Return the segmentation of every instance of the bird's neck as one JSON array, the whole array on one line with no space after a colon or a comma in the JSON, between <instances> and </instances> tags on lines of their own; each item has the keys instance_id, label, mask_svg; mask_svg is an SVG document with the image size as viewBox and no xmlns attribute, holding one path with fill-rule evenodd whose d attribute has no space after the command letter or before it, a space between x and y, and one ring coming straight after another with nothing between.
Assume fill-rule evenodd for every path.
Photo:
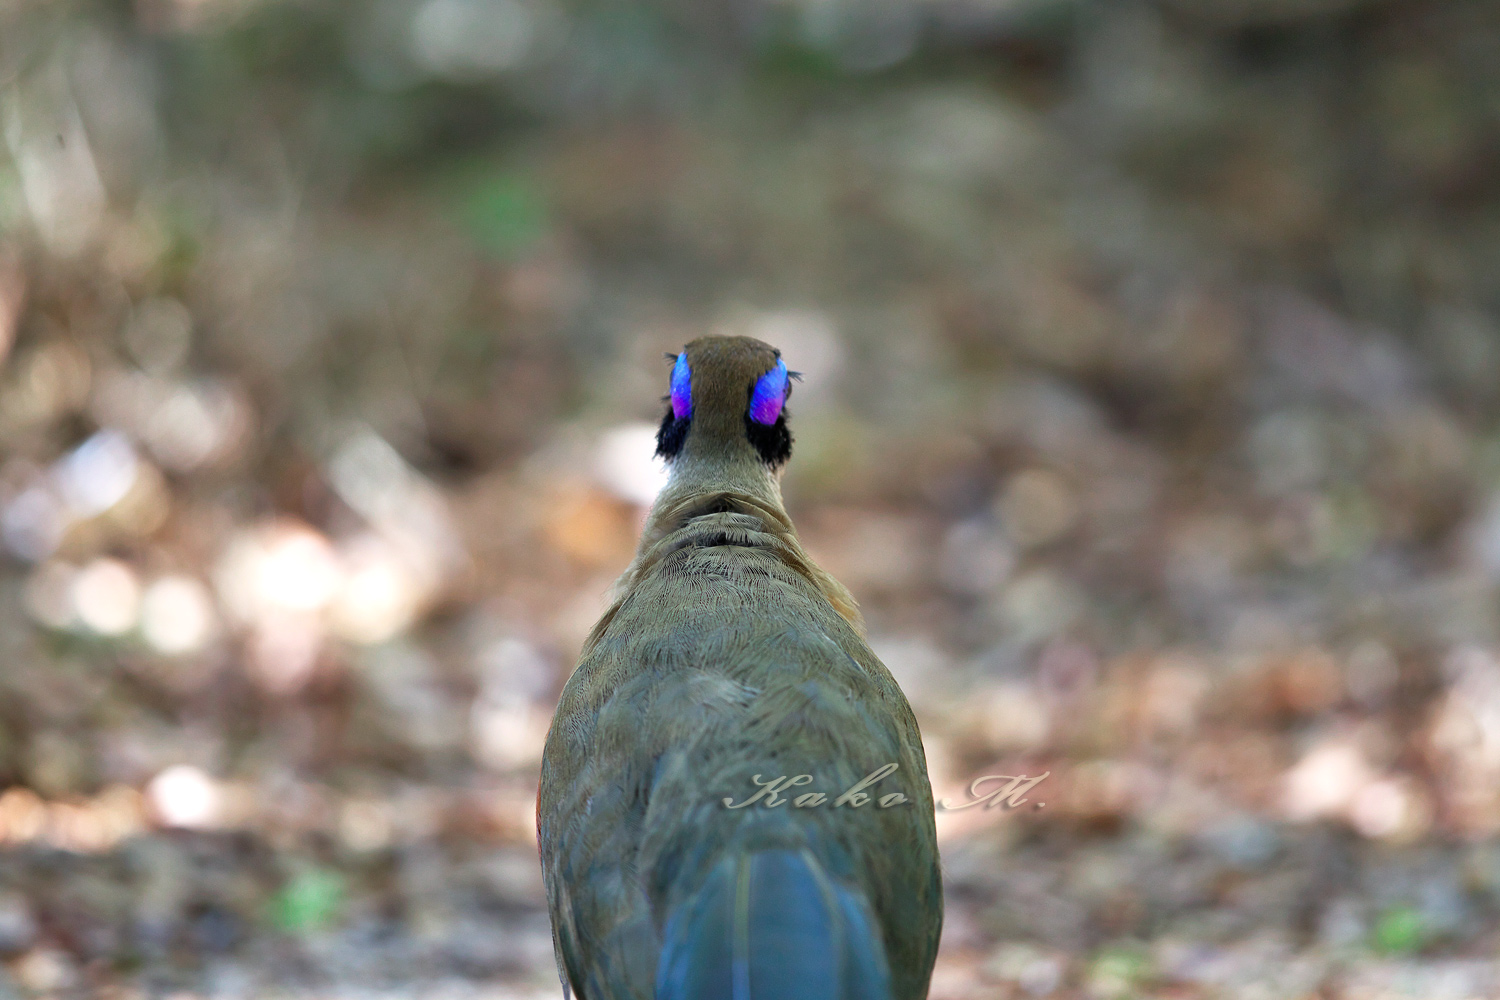
<instances>
[{"instance_id":1,"label":"bird's neck","mask_svg":"<svg viewBox=\"0 0 1500 1000\"><path fill-rule=\"evenodd\" d=\"M851 594L812 560L802 548L782 500L778 475L759 460L746 460L731 450L697 452L685 448L674 461L669 482L657 497L643 529L635 559L617 582L613 602L584 644L585 656L601 640L614 616L640 580L654 572L664 558L680 547L672 537L690 526L695 519L714 515L749 516L759 520L768 544L759 551L772 552L803 577L861 637L864 633L863 619Z\"/></svg>"},{"instance_id":2,"label":"bird's neck","mask_svg":"<svg viewBox=\"0 0 1500 1000\"><path fill-rule=\"evenodd\" d=\"M774 473L762 462L755 458L736 456L730 460L714 455L702 455L685 449L673 463L663 495L675 498L714 492L733 492L747 495L780 508L783 504L778 475Z\"/></svg>"},{"instance_id":3,"label":"bird's neck","mask_svg":"<svg viewBox=\"0 0 1500 1000\"><path fill-rule=\"evenodd\" d=\"M672 464L669 480L655 501L642 534L639 551L644 552L657 541L694 517L714 512L716 504L725 497L747 501L750 507L762 511L767 522L774 522L774 530L791 530L791 521L785 510L778 475L757 459L747 445L741 454L739 449L706 449L684 448Z\"/></svg>"}]
</instances>

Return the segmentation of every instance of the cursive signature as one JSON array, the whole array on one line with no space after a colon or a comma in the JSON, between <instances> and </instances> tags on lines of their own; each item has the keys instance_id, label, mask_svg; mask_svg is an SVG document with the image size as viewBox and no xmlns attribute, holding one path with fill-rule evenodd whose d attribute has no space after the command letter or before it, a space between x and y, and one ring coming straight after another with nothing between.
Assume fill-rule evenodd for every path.
<instances>
[{"instance_id":1,"label":"cursive signature","mask_svg":"<svg viewBox=\"0 0 1500 1000\"><path fill-rule=\"evenodd\" d=\"M1049 771L1034 777L1023 775L989 775L976 778L969 785L970 801L955 805L945 799L938 802L936 808L946 811L956 811L983 805L987 810L998 805L1013 809L1027 801L1025 794L1050 775ZM809 774L769 777L757 774L751 778L758 790L743 801L737 803L732 796L722 798L723 806L730 809L743 809L760 801L765 808L775 808L790 803L793 808L812 808L829 804L829 794L819 791L809 791L793 796L784 793L811 784L815 779ZM847 807L858 808L873 800L882 810L911 802L903 792L893 791L876 798L872 792L866 791L897 770L899 765L893 762L876 769L832 800L833 808ZM982 795L980 788L990 782L1008 782Z\"/></svg>"},{"instance_id":2,"label":"cursive signature","mask_svg":"<svg viewBox=\"0 0 1500 1000\"><path fill-rule=\"evenodd\" d=\"M945 799L938 802L937 808L947 811L958 811L982 804L986 810L1000 804L1008 808L1015 808L1027 801L1024 794L1050 775L1050 771L1034 777L1023 775L991 775L974 778L969 787L970 801L956 806ZM994 781L1008 781L1009 783L985 795L980 794L979 789L982 784Z\"/></svg>"},{"instance_id":3,"label":"cursive signature","mask_svg":"<svg viewBox=\"0 0 1500 1000\"><path fill-rule=\"evenodd\" d=\"M765 780L757 773L751 781L761 789L741 803L735 803L731 796L722 800L725 807L733 809L743 808L763 799L766 807L777 807L789 800L780 794L790 788L808 785L815 779L808 773L791 777L783 776ZM864 791L899 768L896 763L889 763L872 772L838 796L833 803L835 809L846 805L856 808L865 805L872 797L871 793ZM791 799L794 808L809 808L823 805L829 800L824 792L806 792ZM908 798L899 791L880 796L877 801L880 808L889 808L908 802Z\"/></svg>"}]
</instances>

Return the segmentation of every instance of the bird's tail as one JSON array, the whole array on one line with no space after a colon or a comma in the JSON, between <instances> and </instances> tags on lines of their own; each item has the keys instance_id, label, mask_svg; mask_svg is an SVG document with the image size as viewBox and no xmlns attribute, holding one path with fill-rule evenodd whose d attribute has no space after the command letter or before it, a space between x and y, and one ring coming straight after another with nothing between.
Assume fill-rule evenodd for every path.
<instances>
[{"instance_id":1,"label":"bird's tail","mask_svg":"<svg viewBox=\"0 0 1500 1000\"><path fill-rule=\"evenodd\" d=\"M720 861L697 891L668 913L656 982L656 1000L890 1000L890 977L882 938L864 896L832 881L808 850L768 849L737 853Z\"/></svg>"}]
</instances>

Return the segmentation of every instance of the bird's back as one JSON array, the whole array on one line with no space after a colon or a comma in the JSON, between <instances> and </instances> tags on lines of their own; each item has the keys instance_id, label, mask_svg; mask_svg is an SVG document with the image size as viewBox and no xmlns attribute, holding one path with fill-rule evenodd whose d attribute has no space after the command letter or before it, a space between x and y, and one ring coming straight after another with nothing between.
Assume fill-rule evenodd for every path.
<instances>
[{"instance_id":1,"label":"bird's back","mask_svg":"<svg viewBox=\"0 0 1500 1000\"><path fill-rule=\"evenodd\" d=\"M538 809L539 835L561 971L586 1000L657 997L661 1000L881 1000L925 997L941 922L941 894L930 791L915 718L894 680L863 641L837 588L803 555L784 516L741 496L698 497L655 538L648 540L565 689L546 748ZM884 769L886 775L850 795L870 774Z\"/></svg>"}]
</instances>

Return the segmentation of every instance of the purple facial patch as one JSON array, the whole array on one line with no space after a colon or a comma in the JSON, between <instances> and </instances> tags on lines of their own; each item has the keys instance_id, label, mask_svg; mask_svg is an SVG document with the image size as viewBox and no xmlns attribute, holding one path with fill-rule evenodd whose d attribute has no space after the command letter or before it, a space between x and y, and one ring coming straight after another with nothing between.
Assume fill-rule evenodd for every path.
<instances>
[{"instance_id":1,"label":"purple facial patch","mask_svg":"<svg viewBox=\"0 0 1500 1000\"><path fill-rule=\"evenodd\" d=\"M787 395L788 370L784 361L778 358L775 367L758 379L751 398L749 416L755 422L766 425L775 424L780 414Z\"/></svg>"},{"instance_id":2,"label":"purple facial patch","mask_svg":"<svg viewBox=\"0 0 1500 1000\"><path fill-rule=\"evenodd\" d=\"M689 417L692 411L691 390L691 374L685 351L677 355L670 381L670 396L674 417L679 420Z\"/></svg>"}]
</instances>

